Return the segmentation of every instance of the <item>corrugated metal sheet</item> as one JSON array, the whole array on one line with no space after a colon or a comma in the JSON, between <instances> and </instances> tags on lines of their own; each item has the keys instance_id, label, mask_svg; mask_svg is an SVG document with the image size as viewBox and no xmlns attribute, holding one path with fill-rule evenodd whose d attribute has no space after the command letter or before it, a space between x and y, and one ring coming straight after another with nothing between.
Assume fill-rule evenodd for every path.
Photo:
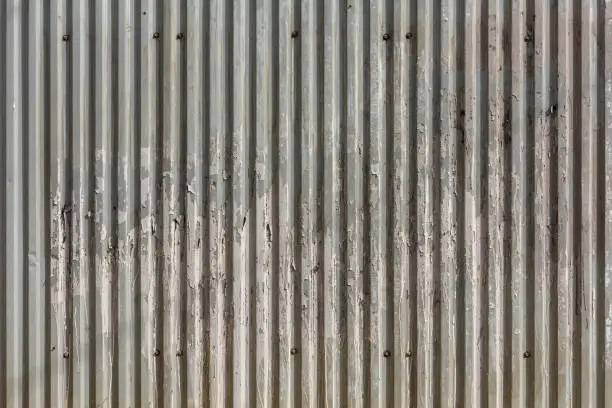
<instances>
[{"instance_id":1,"label":"corrugated metal sheet","mask_svg":"<svg viewBox=\"0 0 612 408\"><path fill-rule=\"evenodd\" d=\"M612 407L612 3L608 0L335 0L133 0L127 1L9 0L0 4L0 406L141 406L526 407Z\"/></svg>"}]
</instances>

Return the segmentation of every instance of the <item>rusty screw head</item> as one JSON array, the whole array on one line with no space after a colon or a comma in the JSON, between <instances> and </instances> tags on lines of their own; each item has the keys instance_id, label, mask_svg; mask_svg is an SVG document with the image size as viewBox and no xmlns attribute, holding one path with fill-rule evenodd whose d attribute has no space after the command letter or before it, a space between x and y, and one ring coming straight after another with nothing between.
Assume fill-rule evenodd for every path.
<instances>
[{"instance_id":1,"label":"rusty screw head","mask_svg":"<svg viewBox=\"0 0 612 408\"><path fill-rule=\"evenodd\" d=\"M161 353L159 349L156 348L153 353L154 356L156 357L160 356Z\"/></svg>"},{"instance_id":2,"label":"rusty screw head","mask_svg":"<svg viewBox=\"0 0 612 408\"><path fill-rule=\"evenodd\" d=\"M176 35L176 39L178 40L182 40L184 38L184 34L183 33L179 33Z\"/></svg>"},{"instance_id":3,"label":"rusty screw head","mask_svg":"<svg viewBox=\"0 0 612 408\"><path fill-rule=\"evenodd\" d=\"M385 350L383 353L383 355L386 359L387 358L391 356L391 352L389 350Z\"/></svg>"},{"instance_id":4,"label":"rusty screw head","mask_svg":"<svg viewBox=\"0 0 612 408\"><path fill-rule=\"evenodd\" d=\"M65 359L69 358L69 352L67 351L66 350L63 354L63 358Z\"/></svg>"},{"instance_id":5,"label":"rusty screw head","mask_svg":"<svg viewBox=\"0 0 612 408\"><path fill-rule=\"evenodd\" d=\"M524 358L526 359L531 357L531 353L529 351L525 351L523 355L523 359Z\"/></svg>"},{"instance_id":6,"label":"rusty screw head","mask_svg":"<svg viewBox=\"0 0 612 408\"><path fill-rule=\"evenodd\" d=\"M64 34L62 38L63 41L66 42L70 41L70 34Z\"/></svg>"},{"instance_id":7,"label":"rusty screw head","mask_svg":"<svg viewBox=\"0 0 612 408\"><path fill-rule=\"evenodd\" d=\"M160 37L160 33L159 32L155 32L153 35L153 39L158 39Z\"/></svg>"},{"instance_id":8,"label":"rusty screw head","mask_svg":"<svg viewBox=\"0 0 612 408\"><path fill-rule=\"evenodd\" d=\"M412 32L408 32L407 34L406 32L405 38L407 39L411 39L413 38L413 34Z\"/></svg>"},{"instance_id":9,"label":"rusty screw head","mask_svg":"<svg viewBox=\"0 0 612 408\"><path fill-rule=\"evenodd\" d=\"M295 348L291 348L290 353L292 355L297 355L298 353L298 349L294 347Z\"/></svg>"},{"instance_id":10,"label":"rusty screw head","mask_svg":"<svg viewBox=\"0 0 612 408\"><path fill-rule=\"evenodd\" d=\"M291 38L297 38L299 36L299 32L297 30L293 30L291 33Z\"/></svg>"},{"instance_id":11,"label":"rusty screw head","mask_svg":"<svg viewBox=\"0 0 612 408\"><path fill-rule=\"evenodd\" d=\"M383 36L383 40L386 41L390 39L391 37L392 36L388 33L385 33Z\"/></svg>"}]
</instances>

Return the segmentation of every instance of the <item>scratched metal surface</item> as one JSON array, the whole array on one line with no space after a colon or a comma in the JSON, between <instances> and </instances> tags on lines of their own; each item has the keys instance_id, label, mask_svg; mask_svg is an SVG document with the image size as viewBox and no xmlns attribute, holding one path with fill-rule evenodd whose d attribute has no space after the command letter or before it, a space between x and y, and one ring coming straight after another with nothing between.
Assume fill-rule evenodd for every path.
<instances>
[{"instance_id":1,"label":"scratched metal surface","mask_svg":"<svg viewBox=\"0 0 612 408\"><path fill-rule=\"evenodd\" d=\"M612 407L612 2L608 0L332 0L131 0L127 1L9 0L0 3L0 407L72 406L451 407Z\"/></svg>"}]
</instances>

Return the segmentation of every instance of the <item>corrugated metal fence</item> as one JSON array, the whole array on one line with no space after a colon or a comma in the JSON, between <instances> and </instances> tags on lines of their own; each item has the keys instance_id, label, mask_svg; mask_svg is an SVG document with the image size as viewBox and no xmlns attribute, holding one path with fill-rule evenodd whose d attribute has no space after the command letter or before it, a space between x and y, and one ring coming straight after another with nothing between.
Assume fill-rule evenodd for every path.
<instances>
[{"instance_id":1,"label":"corrugated metal fence","mask_svg":"<svg viewBox=\"0 0 612 408\"><path fill-rule=\"evenodd\" d=\"M67 406L458 407L612 407L612 3L608 0L232 0L133 0L127 1L9 0L0 4L0 406Z\"/></svg>"}]
</instances>

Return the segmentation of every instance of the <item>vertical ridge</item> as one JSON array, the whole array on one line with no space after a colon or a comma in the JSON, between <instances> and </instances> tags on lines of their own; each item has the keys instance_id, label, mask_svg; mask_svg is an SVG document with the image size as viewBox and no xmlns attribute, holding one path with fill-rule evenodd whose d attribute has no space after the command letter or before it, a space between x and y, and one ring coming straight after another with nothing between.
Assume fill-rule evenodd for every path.
<instances>
[{"instance_id":1,"label":"vertical ridge","mask_svg":"<svg viewBox=\"0 0 612 408\"><path fill-rule=\"evenodd\" d=\"M297 228L295 205L298 199L295 195L296 185L296 150L295 113L295 89L292 74L294 67L295 52L299 35L299 27L295 22L294 1L281 0L278 4L278 26L275 36L278 47L278 77L276 98L278 106L278 138L277 143L278 167L274 175L274 184L277 192L278 208L274 234L277 238L278 281L274 289L278 291L277 332L278 338L277 369L276 388L279 393L274 406L297 406L296 393L296 365L299 360L299 350L296 345L297 340L294 329L298 320L295 317L297 284L296 261L295 253L298 227Z\"/></svg>"},{"instance_id":2,"label":"vertical ridge","mask_svg":"<svg viewBox=\"0 0 612 408\"><path fill-rule=\"evenodd\" d=\"M345 262L344 215L344 169L343 150L344 124L342 97L343 85L339 79L343 61L340 36L344 26L346 9L341 2L325 7L324 26L325 47L323 51L324 62L323 83L323 143L321 152L323 157L323 191L320 204L323 218L322 230L324 251L323 260L323 331L324 342L323 346L324 364L323 370L324 396L326 406L346 406L346 390L343 386L344 368L342 357L345 332L343 324L344 306L342 300Z\"/></svg>"},{"instance_id":3,"label":"vertical ridge","mask_svg":"<svg viewBox=\"0 0 612 408\"><path fill-rule=\"evenodd\" d=\"M28 269L27 277L28 281L24 286L24 300L28 302L28 311L25 317L29 327L24 337L27 344L27 359L23 365L28 371L26 378L27 384L25 388L27 397L26 405L35 407L44 406L48 390L46 377L47 369L48 341L45 331L47 309L45 291L47 264L45 253L45 209L47 205L45 197L45 166L46 151L44 147L45 136L44 121L45 98L44 91L44 60L43 47L45 35L43 5L29 3L26 27L32 27L27 43L28 61L23 64L28 68L27 106L28 110L25 120L29 127L27 134L28 146L26 163L35 163L28 172L27 181L27 191L31 204L31 216L25 216L28 248L25 263ZM0 74L0 81L4 80ZM0 391L0 402L2 397Z\"/></svg>"},{"instance_id":4,"label":"vertical ridge","mask_svg":"<svg viewBox=\"0 0 612 408\"><path fill-rule=\"evenodd\" d=\"M439 386L440 406L453 407L457 402L457 391L455 381L459 374L460 368L457 363L457 334L454 332L460 311L456 309L458 283L457 278L457 224L456 202L458 182L457 177L457 151L458 136L457 83L456 79L457 61L455 51L458 47L457 41L457 18L452 1L446 1L441 4L440 17L440 76L447 79L446 85L440 88L440 214L439 256L440 260L440 347L439 364L440 382Z\"/></svg>"},{"instance_id":5,"label":"vertical ridge","mask_svg":"<svg viewBox=\"0 0 612 408\"><path fill-rule=\"evenodd\" d=\"M226 388L228 374L225 288L227 283L227 240L231 238L224 229L226 217L227 192L226 187L228 175L225 168L225 158L224 154L226 131L227 97L226 83L222 80L225 76L227 52L225 48L226 22L227 7L220 0L211 4L211 69L210 73L211 91L215 97L215 102L210 104L210 181L211 253L210 264L211 276L210 281L211 369L211 391L210 402L211 406L219 406L229 399Z\"/></svg>"},{"instance_id":6,"label":"vertical ridge","mask_svg":"<svg viewBox=\"0 0 612 408\"><path fill-rule=\"evenodd\" d=\"M393 407L408 406L409 396L409 345L410 333L408 287L409 279L407 267L409 258L409 219L408 214L409 204L408 167L409 163L408 114L409 78L408 73L410 42L408 31L408 5L401 1L393 1L388 4L387 15L388 22L392 22L393 28L392 38L393 42L390 81L393 87L392 94L392 105L388 112L392 134L389 162L393 165L393 176L391 180L393 210L390 223L394 228L391 252L392 270L389 284L393 292L389 309L390 321L388 330L389 334L389 341L392 346L391 355L393 359L392 375L393 381Z\"/></svg>"},{"instance_id":7,"label":"vertical ridge","mask_svg":"<svg viewBox=\"0 0 612 408\"><path fill-rule=\"evenodd\" d=\"M109 196L110 215L109 219L110 227L110 257L109 262L110 274L109 278L110 300L110 327L109 352L111 363L109 370L110 382L109 394L105 396L112 406L118 406L119 400L119 325L118 300L119 258L119 199L119 155L120 151L119 142L119 61L118 57L119 49L119 2L115 0L110 3L110 39L111 87L110 108L107 112L111 127L110 132L109 149L111 153L109 174L111 190ZM71 5L68 12L69 18L72 11Z\"/></svg>"},{"instance_id":8,"label":"vertical ridge","mask_svg":"<svg viewBox=\"0 0 612 408\"><path fill-rule=\"evenodd\" d=\"M71 252L69 237L71 233L72 209L70 203L72 191L71 180L69 180L72 159L69 148L67 114L70 108L68 104L69 87L66 83L67 78L66 61L68 57L67 45L62 40L67 30L66 5L63 1L51 2L50 9L50 103L52 103L49 134L51 142L50 150L51 158L50 188L51 198L51 246L50 250L51 264L50 288L52 313L51 338L55 340L51 345L52 359L52 377L55 381L55 385L51 387L54 403L59 406L69 405L69 395L71 386L70 367L70 347L71 323L69 319L69 300Z\"/></svg>"},{"instance_id":9,"label":"vertical ridge","mask_svg":"<svg viewBox=\"0 0 612 408\"><path fill-rule=\"evenodd\" d=\"M315 161L316 147L315 143L317 130L316 125L318 111L315 97L318 89L316 50L317 45L315 9L312 2L300 1L300 26L304 36L300 39L302 67L300 71L299 86L302 90L300 104L303 108L300 124L301 161L302 165L301 182L300 211L301 226L300 235L303 246L298 270L301 276L300 289L302 295L301 312L301 332L303 336L303 351L301 363L302 369L301 373L302 391L300 405L306 407L314 406L318 403L317 396L317 330L317 263L316 229L317 225L316 216L316 172Z\"/></svg>"},{"instance_id":10,"label":"vertical ridge","mask_svg":"<svg viewBox=\"0 0 612 408\"><path fill-rule=\"evenodd\" d=\"M207 328L204 322L206 311L202 301L204 294L204 284L206 277L206 265L203 261L207 239L203 234L207 217L205 179L204 174L206 163L203 149L207 149L205 137L208 137L204 128L208 123L205 117L204 101L206 97L203 93L205 81L205 50L204 45L207 23L204 3L192 0L186 2L184 11L186 48L184 54L183 81L185 88L184 99L186 151L185 178L185 221L186 237L184 243L186 253L185 260L185 315L187 331L182 355L185 360L185 398L184 405L191 406L204 405L206 400L205 385L207 378L205 331Z\"/></svg>"},{"instance_id":11,"label":"vertical ridge","mask_svg":"<svg viewBox=\"0 0 612 408\"><path fill-rule=\"evenodd\" d=\"M558 151L559 171L559 219L567 221L559 224L559 278L558 283L559 301L559 404L567 406L576 405L576 393L577 389L575 355L576 348L575 323L576 310L575 306L576 262L574 253L576 236L574 235L575 227L575 199L573 193L574 171L573 154L576 104L573 85L575 75L572 62L575 56L574 46L576 39L575 25L573 19L573 11L576 3L572 1L559 2L559 28L556 34L559 44L559 79L559 91L558 133L559 147Z\"/></svg>"},{"instance_id":12,"label":"vertical ridge","mask_svg":"<svg viewBox=\"0 0 612 408\"><path fill-rule=\"evenodd\" d=\"M364 178L363 169L365 165L364 158L364 134L368 131L364 126L363 108L365 88L367 84L364 80L365 75L363 67L365 60L363 39L360 35L364 22L363 1L351 1L346 4L347 33L346 68L347 81L346 86L346 115L347 149L346 174L348 181L346 187L347 196L347 254L346 277L347 293L346 316L347 320L346 343L352 357L348 360L347 376L348 386L347 405L351 407L364 407L364 391L366 386L367 368L364 364L365 349L362 340L364 329L364 296L364 261L363 256L365 215L363 182ZM353 139L353 143L347 143L350 135Z\"/></svg>"},{"instance_id":13,"label":"vertical ridge","mask_svg":"<svg viewBox=\"0 0 612 408\"><path fill-rule=\"evenodd\" d=\"M417 78L418 82L416 119L417 157L417 175L416 199L418 219L417 230L417 307L420 311L417 322L418 343L417 358L417 370L419 378L417 389L418 406L434 406L437 402L436 387L436 346L434 338L437 305L436 304L434 282L434 241L435 228L433 200L435 188L433 178L434 136L434 109L433 105L435 89L433 68L434 56L434 46L433 42L435 14L435 6L426 0L418 0L418 20L427 23L419 23L417 35Z\"/></svg>"},{"instance_id":14,"label":"vertical ridge","mask_svg":"<svg viewBox=\"0 0 612 408\"><path fill-rule=\"evenodd\" d=\"M132 69L135 63L134 36L137 31L134 15L136 5L131 2L116 4L117 8L114 14L116 31L115 56L118 67L117 71L115 100L117 104L115 114L117 137L116 177L117 211L116 219L118 259L116 261L117 311L117 346L115 353L118 360L116 393L119 406L131 406L135 405L136 377L136 324L138 320L135 311L137 292L135 273L138 223L136 213L139 206L136 201L140 193L136 191L140 184L135 169L138 156L135 149L137 137L134 131L135 101L135 86L137 82ZM121 37L125 41L117 41Z\"/></svg>"},{"instance_id":15,"label":"vertical ridge","mask_svg":"<svg viewBox=\"0 0 612 408\"><path fill-rule=\"evenodd\" d=\"M24 377L28 373L24 363L26 352L23 346L26 332L24 314L24 284L28 283L25 277L24 246L26 237L23 227L28 205L23 202L25 197L23 187L27 182L24 178L24 141L27 137L28 126L25 122L27 111L27 94L23 94L27 87L27 75L23 73L28 69L23 65L28 58L24 54L25 48L22 28L27 18L27 3L15 0L8 4L10 14L7 19L7 36L6 53L12 57L7 58L6 69L7 80L5 93L8 104L6 118L6 155L3 163L6 167L6 243L7 249L5 262L7 270L5 279L6 291L6 369L7 383L6 406L19 406L27 403L27 389Z\"/></svg>"}]
</instances>

